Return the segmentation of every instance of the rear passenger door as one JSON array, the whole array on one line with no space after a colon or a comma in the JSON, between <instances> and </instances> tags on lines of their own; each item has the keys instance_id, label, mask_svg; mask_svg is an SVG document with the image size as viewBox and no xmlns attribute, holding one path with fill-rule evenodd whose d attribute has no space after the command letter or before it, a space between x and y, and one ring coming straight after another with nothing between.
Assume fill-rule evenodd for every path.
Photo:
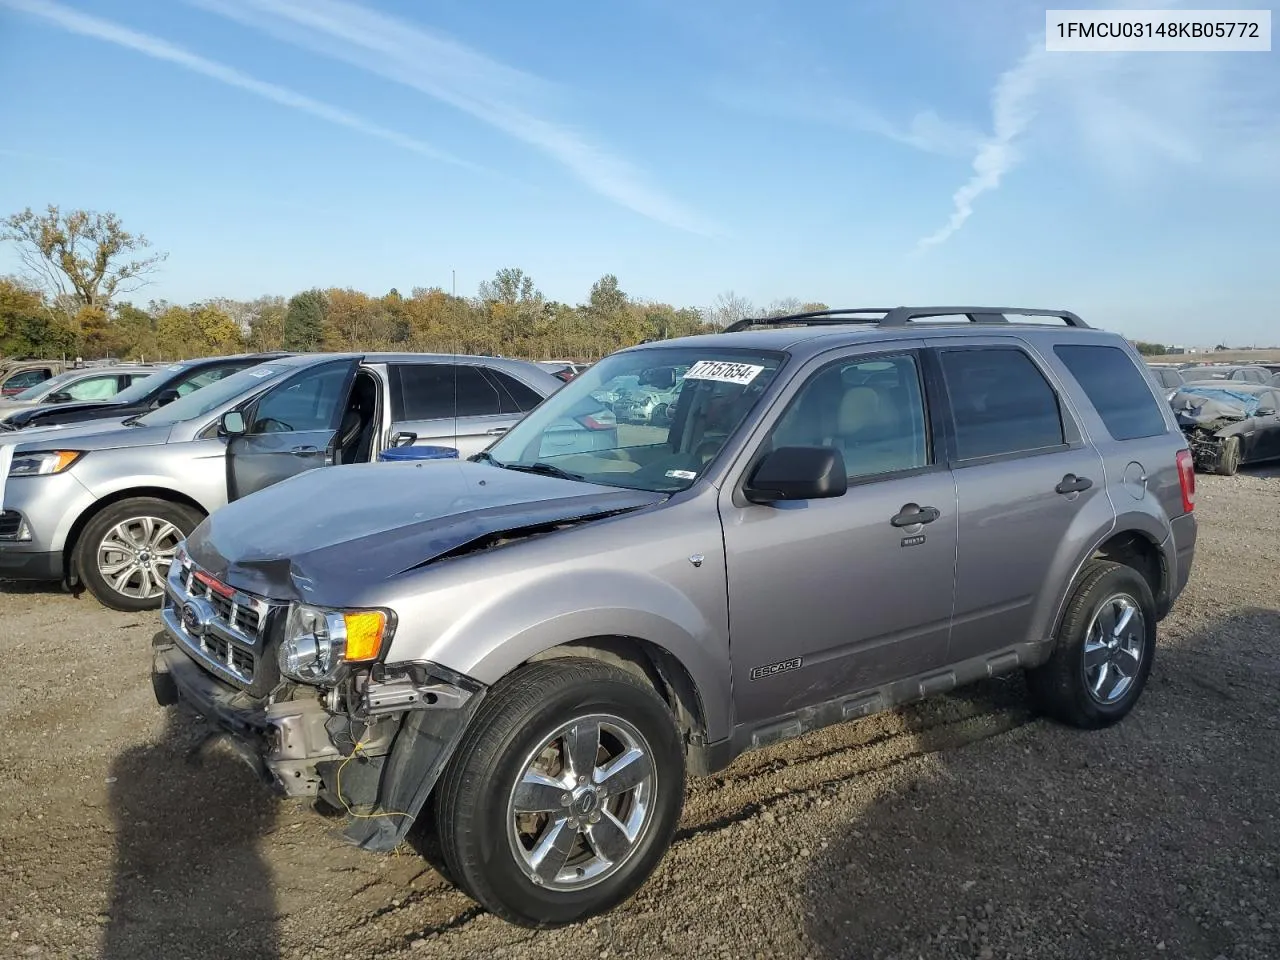
<instances>
[{"instance_id":1,"label":"rear passenger door","mask_svg":"<svg viewBox=\"0 0 1280 960\"><path fill-rule=\"evenodd\" d=\"M390 442L396 446L409 435L414 438L413 442L422 445L455 446L455 365L447 362L429 363L393 363L388 366L388 385L391 414Z\"/></svg>"},{"instance_id":2,"label":"rear passenger door","mask_svg":"<svg viewBox=\"0 0 1280 960\"><path fill-rule=\"evenodd\" d=\"M950 463L957 490L959 517L955 604L949 658L955 663L1022 643L1047 639L1034 635L1037 612L1063 544L1084 529L1105 529L1115 518L1106 490L1101 457L1085 440L1051 373L1015 338L966 338L936 346L947 400L946 427Z\"/></svg>"},{"instance_id":3,"label":"rear passenger door","mask_svg":"<svg viewBox=\"0 0 1280 960\"><path fill-rule=\"evenodd\" d=\"M482 451L513 426L522 418L523 412L509 390L496 379L497 372L479 365L461 364L457 368L457 405L456 442L460 457L465 458Z\"/></svg>"}]
</instances>

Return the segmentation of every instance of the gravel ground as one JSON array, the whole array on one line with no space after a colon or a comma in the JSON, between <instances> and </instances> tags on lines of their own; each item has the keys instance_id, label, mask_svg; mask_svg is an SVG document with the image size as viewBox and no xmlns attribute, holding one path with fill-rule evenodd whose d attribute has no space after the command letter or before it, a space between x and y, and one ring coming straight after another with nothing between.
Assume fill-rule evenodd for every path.
<instances>
[{"instance_id":1,"label":"gravel ground","mask_svg":"<svg viewBox=\"0 0 1280 960\"><path fill-rule=\"evenodd\" d=\"M715 778L691 783L679 840L639 895L607 917L559 931L531 933L485 915L409 849L383 857L351 850L334 837L335 826L302 804L270 798L221 748L198 751L199 731L170 719L152 700L147 675L154 616L106 612L89 599L18 587L0 587L0 780L0 954L27 957L187 958L576 957L1050 958L1191 957L1261 960L1280 952L1280 471L1231 478L1201 477L1201 546L1192 584L1162 628L1156 664L1142 703L1124 723L1101 733L1077 733L1031 716L1020 679L988 682L948 697L829 730L742 758Z\"/></svg>"}]
</instances>

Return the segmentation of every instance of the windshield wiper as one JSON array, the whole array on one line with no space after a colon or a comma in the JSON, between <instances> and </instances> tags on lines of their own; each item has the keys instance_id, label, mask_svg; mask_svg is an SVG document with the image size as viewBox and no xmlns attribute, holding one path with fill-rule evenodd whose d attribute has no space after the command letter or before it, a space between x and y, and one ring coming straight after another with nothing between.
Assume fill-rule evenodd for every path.
<instances>
[{"instance_id":1,"label":"windshield wiper","mask_svg":"<svg viewBox=\"0 0 1280 960\"><path fill-rule=\"evenodd\" d=\"M467 458L470 462L487 462L499 467L504 467L505 465L496 459L486 451L481 451Z\"/></svg>"},{"instance_id":2,"label":"windshield wiper","mask_svg":"<svg viewBox=\"0 0 1280 960\"><path fill-rule=\"evenodd\" d=\"M138 415L134 415L127 418L122 421L122 425L127 426L137 426L143 414Z\"/></svg>"},{"instance_id":3,"label":"windshield wiper","mask_svg":"<svg viewBox=\"0 0 1280 960\"><path fill-rule=\"evenodd\" d=\"M577 481L584 480L581 475L566 471L559 467L542 461L531 463L512 463L500 464L506 469L539 474Z\"/></svg>"}]
</instances>

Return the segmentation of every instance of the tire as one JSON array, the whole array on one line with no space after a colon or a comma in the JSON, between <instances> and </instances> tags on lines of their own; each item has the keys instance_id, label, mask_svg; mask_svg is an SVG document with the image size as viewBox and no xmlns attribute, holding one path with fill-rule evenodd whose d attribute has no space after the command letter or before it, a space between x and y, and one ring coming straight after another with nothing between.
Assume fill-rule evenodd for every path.
<instances>
[{"instance_id":1,"label":"tire","mask_svg":"<svg viewBox=\"0 0 1280 960\"><path fill-rule=\"evenodd\" d=\"M1241 464L1241 441L1239 436L1232 436L1224 439L1214 471L1218 475L1231 476L1236 474Z\"/></svg>"},{"instance_id":2,"label":"tire","mask_svg":"<svg viewBox=\"0 0 1280 960\"><path fill-rule=\"evenodd\" d=\"M83 529L74 551L75 571L92 595L108 608L124 611L139 611L159 608L162 599L164 576L167 571L166 556L172 557L171 548L191 533L204 517L200 512L190 506L152 497L137 497L114 503L96 514ZM138 543L151 530L150 548L131 556L124 550L110 550L112 543L125 544L127 538ZM129 575L121 591L115 584L120 573L113 574L118 564L127 564L136 557L140 561L122 569Z\"/></svg>"},{"instance_id":3,"label":"tire","mask_svg":"<svg viewBox=\"0 0 1280 960\"><path fill-rule=\"evenodd\" d=\"M668 406L665 404L658 404L654 409L650 418L650 423L662 423L667 421L668 411Z\"/></svg>"},{"instance_id":4,"label":"tire","mask_svg":"<svg viewBox=\"0 0 1280 960\"><path fill-rule=\"evenodd\" d=\"M506 677L487 694L435 790L436 831L449 873L466 892L500 918L526 927L554 927L605 911L635 893L669 848L683 804L685 770L681 737L669 708L648 684L614 667L590 659L567 658L533 663ZM611 780L600 776L630 745L649 757L648 777L629 789L619 776ZM580 786L569 749L570 737L594 729L601 731L580 741L596 744L595 759L580 763L593 766L590 782ZM522 805L549 812L515 815L516 787L532 764L542 769L541 792ZM557 837L572 843L566 859L541 861L546 879L533 881L537 843ZM624 821L635 835L612 859L597 852L627 837L614 825ZM618 784L611 795L601 797L592 786ZM646 766L624 766L627 771L644 773ZM594 717L607 719L596 729Z\"/></svg>"},{"instance_id":5,"label":"tire","mask_svg":"<svg viewBox=\"0 0 1280 960\"><path fill-rule=\"evenodd\" d=\"M1156 619L1155 603L1148 582L1133 568L1109 561L1091 560L1086 564L1069 599L1051 658L1044 664L1027 672L1028 687L1034 702L1041 711L1064 724L1093 730L1115 723L1128 714L1140 696L1150 672L1155 653ZM1122 637L1112 646L1106 643L1118 634L1105 630L1109 614L1117 622L1125 619L1125 609L1131 609ZM1104 660L1106 673L1097 680L1099 694L1093 691ZM1127 676L1127 682L1121 688L1120 681ZM1137 652L1136 666L1133 651Z\"/></svg>"}]
</instances>

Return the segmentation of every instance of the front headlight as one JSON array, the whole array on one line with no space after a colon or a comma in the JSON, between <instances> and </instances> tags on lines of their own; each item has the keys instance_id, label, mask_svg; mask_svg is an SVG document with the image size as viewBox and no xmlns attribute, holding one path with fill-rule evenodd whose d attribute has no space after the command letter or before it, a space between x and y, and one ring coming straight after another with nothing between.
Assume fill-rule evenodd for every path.
<instances>
[{"instance_id":1,"label":"front headlight","mask_svg":"<svg viewBox=\"0 0 1280 960\"><path fill-rule=\"evenodd\" d=\"M83 451L67 451L15 453L12 459L9 477L22 477L58 474L66 470L84 455Z\"/></svg>"},{"instance_id":2,"label":"front headlight","mask_svg":"<svg viewBox=\"0 0 1280 960\"><path fill-rule=\"evenodd\" d=\"M294 604L289 611L284 636L279 648L278 658L281 674L302 682L313 683L336 679L345 663L373 661L378 658L391 634L392 617L384 610L330 610L303 604Z\"/></svg>"}]
</instances>

